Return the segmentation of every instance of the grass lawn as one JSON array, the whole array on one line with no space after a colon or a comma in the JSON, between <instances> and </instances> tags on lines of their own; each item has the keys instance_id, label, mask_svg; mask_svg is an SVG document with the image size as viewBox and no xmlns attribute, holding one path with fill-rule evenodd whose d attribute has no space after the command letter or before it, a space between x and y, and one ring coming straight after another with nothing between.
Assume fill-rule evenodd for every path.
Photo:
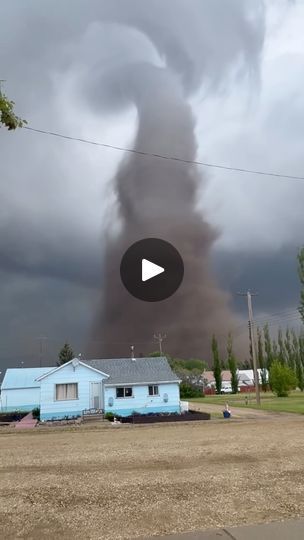
<instances>
[{"instance_id":1,"label":"grass lawn","mask_svg":"<svg viewBox=\"0 0 304 540\"><path fill-rule=\"evenodd\" d=\"M304 393L297 391L293 391L288 397L282 398L277 397L270 392L265 393L261 392L261 409L281 412L296 413L304 414ZM217 395L207 396L203 398L197 398L189 400L195 402L223 405L228 402L230 406L249 408L258 408L255 401L255 393L242 394L244 393L235 395L231 394L225 395ZM248 405L246 405L245 401L246 395L248 399Z\"/></svg>"}]
</instances>

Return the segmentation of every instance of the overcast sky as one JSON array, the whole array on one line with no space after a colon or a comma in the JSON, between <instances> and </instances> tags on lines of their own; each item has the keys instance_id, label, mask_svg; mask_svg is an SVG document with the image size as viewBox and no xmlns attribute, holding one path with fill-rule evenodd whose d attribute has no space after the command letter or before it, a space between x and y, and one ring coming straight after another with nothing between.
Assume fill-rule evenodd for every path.
<instances>
[{"instance_id":1,"label":"overcast sky","mask_svg":"<svg viewBox=\"0 0 304 540\"><path fill-rule=\"evenodd\" d=\"M85 353L88 333L102 294L102 233L111 223L114 199L110 181L124 155L120 152L21 130L13 133L0 129L0 198L0 367L39 364L39 337L43 347L43 363L53 364L55 354L64 340L70 341L76 351ZM81 1L60 2L60 10L52 1L18 0L3 6L5 23L0 32L0 79L5 79L5 91L16 103L16 110L33 127L116 145L131 146L136 130L136 111L133 107L114 108L111 94L103 97L103 103L111 103L96 111L88 98L91 77L128 55L132 45L132 54L139 61L148 59L159 66L164 60L149 39L132 28L112 23L103 3L92 0L87 10ZM259 17L260 25L256 38L261 50L251 76L232 76L233 69L224 73L219 81L205 80L189 98L197 121L198 159L205 162L303 176L304 172L304 63L304 2L269 1L264 2L248 0L231 0L231 13L214 9L218 2L203 0L194 3L201 11L204 42L219 70L224 63L225 49L219 47L213 55L214 42L222 40L226 25L238 24L233 11L237 4L244 4L249 17ZM304 215L303 209L304 181L281 179L207 168L204 172L208 182L200 190L198 206L220 233L214 248L214 268L223 289L232 293L249 288L260 292L255 301L255 313L260 317L282 312L282 324L296 322L289 314L295 313L299 294L295 254L303 243ZM182 1L175 4L173 25L186 33ZM170 3L163 15L165 23L170 24ZM243 299L235 298L235 310L243 310ZM157 12L157 0L148 3ZM215 22L215 33L210 30L210 20Z\"/></svg>"}]
</instances>

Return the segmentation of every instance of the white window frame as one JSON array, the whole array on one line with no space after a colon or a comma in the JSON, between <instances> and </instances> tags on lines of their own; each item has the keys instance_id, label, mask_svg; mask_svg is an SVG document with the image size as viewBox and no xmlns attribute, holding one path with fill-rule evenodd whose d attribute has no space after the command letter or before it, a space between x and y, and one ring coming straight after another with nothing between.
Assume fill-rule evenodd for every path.
<instances>
[{"instance_id":1,"label":"white window frame","mask_svg":"<svg viewBox=\"0 0 304 540\"><path fill-rule=\"evenodd\" d=\"M133 396L133 387L129 386L124 386L126 387L116 387L116 399L129 399L135 397ZM117 396L117 392L120 388L120 391L122 388L123 392L123 396ZM125 394L126 389L131 389L131 392L132 394L127 396Z\"/></svg>"},{"instance_id":2,"label":"white window frame","mask_svg":"<svg viewBox=\"0 0 304 540\"><path fill-rule=\"evenodd\" d=\"M159 396L159 385L148 385L148 396L150 397ZM150 395L150 388L152 388L152 392ZM155 389L157 389L156 393L155 390Z\"/></svg>"},{"instance_id":3,"label":"white window frame","mask_svg":"<svg viewBox=\"0 0 304 540\"><path fill-rule=\"evenodd\" d=\"M55 384L54 393L55 394L54 399L56 401L74 401L79 399L79 389L78 382L69 382L67 383L57 383ZM68 385L76 385L76 398L68 398L66 397L62 398L58 398L57 395L57 387L62 386L68 387ZM67 395L67 387L66 390L65 395Z\"/></svg>"}]
</instances>

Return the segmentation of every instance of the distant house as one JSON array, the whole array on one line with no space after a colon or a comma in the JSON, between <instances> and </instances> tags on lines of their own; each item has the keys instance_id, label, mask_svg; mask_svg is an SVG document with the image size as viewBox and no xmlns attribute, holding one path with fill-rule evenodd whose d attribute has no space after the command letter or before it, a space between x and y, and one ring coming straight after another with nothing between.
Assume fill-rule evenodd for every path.
<instances>
[{"instance_id":1,"label":"distant house","mask_svg":"<svg viewBox=\"0 0 304 540\"><path fill-rule=\"evenodd\" d=\"M237 370L239 391L253 390L255 385L254 378L254 374L253 370ZM205 382L205 389L210 390L214 390L216 386L213 371L205 371L203 374L203 379ZM222 387L223 389L231 387L231 373L227 370L222 370ZM259 383L262 384L261 375L261 369L258 369ZM266 380L268 380L268 373L266 369Z\"/></svg>"},{"instance_id":2,"label":"distant house","mask_svg":"<svg viewBox=\"0 0 304 540\"><path fill-rule=\"evenodd\" d=\"M82 415L84 410L92 409L115 413L125 417L135 412L146 414L152 412L180 412L179 380L170 367L165 357L143 358L103 359L87 361L81 361L76 358L59 367L47 368L23 368L11 370L7 369L1 388L1 404L2 410L30 410L36 406L40 406L40 415L42 420L57 419Z\"/></svg>"},{"instance_id":3,"label":"distant house","mask_svg":"<svg viewBox=\"0 0 304 540\"><path fill-rule=\"evenodd\" d=\"M213 371L205 371L203 374L203 379L205 382L205 387L210 388L215 387L216 386ZM222 376L222 385L225 384L231 384L231 375L230 371L224 370L223 370L221 374Z\"/></svg>"},{"instance_id":4,"label":"distant house","mask_svg":"<svg viewBox=\"0 0 304 540\"><path fill-rule=\"evenodd\" d=\"M238 370L238 372L240 379L248 380L249 378L250 384L254 385L255 384L254 377L254 371L251 369L247 370ZM259 367L257 370L260 384L262 383L262 379L261 374L262 371ZM266 380L268 383L268 370L266 369L265 368Z\"/></svg>"}]
</instances>

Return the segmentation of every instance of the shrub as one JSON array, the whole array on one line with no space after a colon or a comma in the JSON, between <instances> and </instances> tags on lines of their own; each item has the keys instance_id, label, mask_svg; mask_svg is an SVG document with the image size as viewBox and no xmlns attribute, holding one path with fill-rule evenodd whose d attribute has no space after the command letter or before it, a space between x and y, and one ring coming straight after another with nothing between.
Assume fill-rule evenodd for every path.
<instances>
[{"instance_id":1,"label":"shrub","mask_svg":"<svg viewBox=\"0 0 304 540\"><path fill-rule=\"evenodd\" d=\"M279 397L287 397L289 393L292 389L296 388L297 384L297 379L296 375L292 369L288 365L283 364L276 360L272 364L270 368L269 379L270 386L272 391Z\"/></svg>"},{"instance_id":2,"label":"shrub","mask_svg":"<svg viewBox=\"0 0 304 540\"><path fill-rule=\"evenodd\" d=\"M40 420L40 409L41 408L37 407L32 410L32 414L33 418L38 420L39 422Z\"/></svg>"},{"instance_id":3,"label":"shrub","mask_svg":"<svg viewBox=\"0 0 304 540\"><path fill-rule=\"evenodd\" d=\"M113 422L115 417L118 420L120 420L120 415L114 413L110 411L110 412L105 413L104 418L111 422Z\"/></svg>"},{"instance_id":4,"label":"shrub","mask_svg":"<svg viewBox=\"0 0 304 540\"><path fill-rule=\"evenodd\" d=\"M180 385L180 395L181 399L203 397L203 393L201 388L190 384L191 383L182 382Z\"/></svg>"}]
</instances>

